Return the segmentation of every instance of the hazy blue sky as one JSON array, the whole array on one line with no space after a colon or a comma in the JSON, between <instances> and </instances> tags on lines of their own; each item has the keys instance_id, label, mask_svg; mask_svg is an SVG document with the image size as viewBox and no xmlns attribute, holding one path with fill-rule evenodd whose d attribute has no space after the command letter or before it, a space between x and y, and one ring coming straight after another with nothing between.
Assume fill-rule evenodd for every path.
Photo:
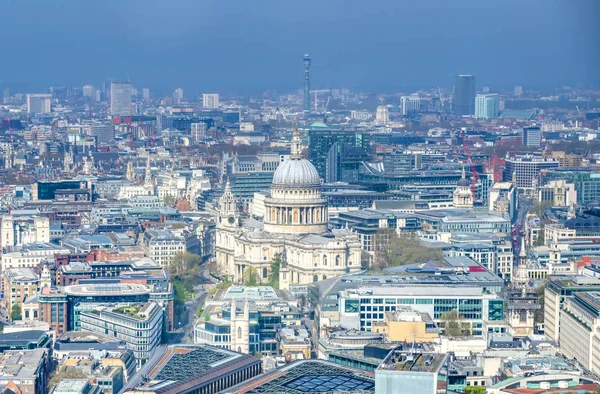
<instances>
[{"instance_id":1,"label":"hazy blue sky","mask_svg":"<svg viewBox=\"0 0 600 394\"><path fill-rule=\"evenodd\" d=\"M100 84L104 78L130 78L136 88L146 86L168 92L179 86L189 94L208 91L259 92L270 89L288 92L302 87L302 55L308 51L313 58L312 77L314 87L348 87L374 91L394 91L406 87L451 87L455 73L476 74L478 84L498 88L521 84L527 87L547 87L580 82L600 84L600 0L306 0L300 1L276 0L0 0L0 87L6 86L39 89L52 85Z\"/></svg>"}]
</instances>

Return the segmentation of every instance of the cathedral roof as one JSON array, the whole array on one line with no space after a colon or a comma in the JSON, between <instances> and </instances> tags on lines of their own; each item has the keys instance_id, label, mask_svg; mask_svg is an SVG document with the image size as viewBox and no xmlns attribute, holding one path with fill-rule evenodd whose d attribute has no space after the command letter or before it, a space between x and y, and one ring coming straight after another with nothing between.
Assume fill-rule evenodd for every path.
<instances>
[{"instance_id":1,"label":"cathedral roof","mask_svg":"<svg viewBox=\"0 0 600 394\"><path fill-rule=\"evenodd\" d=\"M320 185L320 178L314 165L304 158L289 158L278 167L274 174L273 181L273 186L296 187L312 187Z\"/></svg>"},{"instance_id":2,"label":"cathedral roof","mask_svg":"<svg viewBox=\"0 0 600 394\"><path fill-rule=\"evenodd\" d=\"M320 178L315 166L302 156L299 132L297 126L293 133L291 155L287 160L280 164L274 174L273 181L273 186L282 187L292 187L297 188L314 187L320 185Z\"/></svg>"}]
</instances>

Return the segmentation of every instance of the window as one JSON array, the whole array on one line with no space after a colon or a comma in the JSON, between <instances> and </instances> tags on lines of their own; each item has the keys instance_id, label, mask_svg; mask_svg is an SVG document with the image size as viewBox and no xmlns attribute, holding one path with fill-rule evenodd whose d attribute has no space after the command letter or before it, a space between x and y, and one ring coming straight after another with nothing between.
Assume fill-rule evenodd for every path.
<instances>
[{"instance_id":1,"label":"window","mask_svg":"<svg viewBox=\"0 0 600 394\"><path fill-rule=\"evenodd\" d=\"M242 337L242 331L241 327L238 327L237 331L237 335L238 339L241 339Z\"/></svg>"},{"instance_id":2,"label":"window","mask_svg":"<svg viewBox=\"0 0 600 394\"><path fill-rule=\"evenodd\" d=\"M268 278L268 270L265 266L265 268L263 268L263 278Z\"/></svg>"},{"instance_id":3,"label":"window","mask_svg":"<svg viewBox=\"0 0 600 394\"><path fill-rule=\"evenodd\" d=\"M335 259L335 265L338 266L340 265L340 257L338 254Z\"/></svg>"},{"instance_id":4,"label":"window","mask_svg":"<svg viewBox=\"0 0 600 394\"><path fill-rule=\"evenodd\" d=\"M320 279L318 279L318 275L314 275L313 280L315 282L316 282Z\"/></svg>"},{"instance_id":5,"label":"window","mask_svg":"<svg viewBox=\"0 0 600 394\"><path fill-rule=\"evenodd\" d=\"M325 255L323 255L322 260L324 266L327 266L328 262L327 256Z\"/></svg>"}]
</instances>

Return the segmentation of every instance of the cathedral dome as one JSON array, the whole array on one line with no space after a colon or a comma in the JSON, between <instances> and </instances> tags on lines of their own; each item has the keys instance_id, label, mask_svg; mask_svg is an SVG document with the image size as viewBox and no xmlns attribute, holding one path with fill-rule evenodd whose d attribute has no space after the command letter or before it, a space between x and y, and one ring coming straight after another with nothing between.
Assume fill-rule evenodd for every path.
<instances>
[{"instance_id":1,"label":"cathedral dome","mask_svg":"<svg viewBox=\"0 0 600 394\"><path fill-rule=\"evenodd\" d=\"M462 176L460 180L458 181L457 186L462 187L468 187L470 184L468 179L466 179L465 170L464 165L462 171Z\"/></svg>"},{"instance_id":2,"label":"cathedral dome","mask_svg":"<svg viewBox=\"0 0 600 394\"><path fill-rule=\"evenodd\" d=\"M465 187L467 187L469 186L469 182L466 178L462 178L458 181L457 186Z\"/></svg>"},{"instance_id":3,"label":"cathedral dome","mask_svg":"<svg viewBox=\"0 0 600 394\"><path fill-rule=\"evenodd\" d=\"M312 187L320 185L320 178L316 169L312 163L304 158L292 157L280 164L274 174L273 181L273 186L280 187Z\"/></svg>"}]
</instances>

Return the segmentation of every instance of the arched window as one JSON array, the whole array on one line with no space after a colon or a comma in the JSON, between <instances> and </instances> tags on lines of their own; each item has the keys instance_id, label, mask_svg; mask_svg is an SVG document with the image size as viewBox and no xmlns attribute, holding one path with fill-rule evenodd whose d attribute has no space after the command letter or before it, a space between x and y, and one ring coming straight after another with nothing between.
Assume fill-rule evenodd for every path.
<instances>
[{"instance_id":1,"label":"arched window","mask_svg":"<svg viewBox=\"0 0 600 394\"><path fill-rule=\"evenodd\" d=\"M323 280L326 280L327 278L327 276L325 275L323 275Z\"/></svg>"},{"instance_id":2,"label":"arched window","mask_svg":"<svg viewBox=\"0 0 600 394\"><path fill-rule=\"evenodd\" d=\"M313 280L315 282L316 282L320 279L318 279L318 275L314 275Z\"/></svg>"},{"instance_id":3,"label":"arched window","mask_svg":"<svg viewBox=\"0 0 600 394\"><path fill-rule=\"evenodd\" d=\"M335 259L335 265L338 266L340 265L340 257L338 254Z\"/></svg>"},{"instance_id":4,"label":"arched window","mask_svg":"<svg viewBox=\"0 0 600 394\"><path fill-rule=\"evenodd\" d=\"M265 266L263 269L263 278L268 278L268 270Z\"/></svg>"},{"instance_id":5,"label":"arched window","mask_svg":"<svg viewBox=\"0 0 600 394\"><path fill-rule=\"evenodd\" d=\"M237 331L237 335L238 339L241 339L242 337L242 328L240 327L238 327Z\"/></svg>"},{"instance_id":6,"label":"arched window","mask_svg":"<svg viewBox=\"0 0 600 394\"><path fill-rule=\"evenodd\" d=\"M328 262L327 260L327 256L325 255L323 255L322 261L324 266L326 266Z\"/></svg>"},{"instance_id":7,"label":"arched window","mask_svg":"<svg viewBox=\"0 0 600 394\"><path fill-rule=\"evenodd\" d=\"M28 319L29 319L29 312L27 309L25 312L25 318Z\"/></svg>"}]
</instances>

